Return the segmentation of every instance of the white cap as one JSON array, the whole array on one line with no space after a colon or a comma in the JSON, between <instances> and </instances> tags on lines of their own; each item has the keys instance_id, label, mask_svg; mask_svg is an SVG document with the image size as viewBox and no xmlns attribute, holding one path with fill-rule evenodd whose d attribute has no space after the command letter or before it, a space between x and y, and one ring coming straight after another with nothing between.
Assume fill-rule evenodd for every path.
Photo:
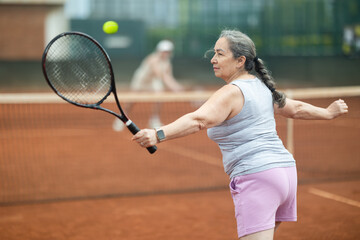
<instances>
[{"instance_id":1,"label":"white cap","mask_svg":"<svg viewBox=\"0 0 360 240\"><path fill-rule=\"evenodd\" d=\"M174 45L171 41L167 40L164 40L160 41L157 45L156 50L160 52L167 51L173 51L174 47Z\"/></svg>"}]
</instances>

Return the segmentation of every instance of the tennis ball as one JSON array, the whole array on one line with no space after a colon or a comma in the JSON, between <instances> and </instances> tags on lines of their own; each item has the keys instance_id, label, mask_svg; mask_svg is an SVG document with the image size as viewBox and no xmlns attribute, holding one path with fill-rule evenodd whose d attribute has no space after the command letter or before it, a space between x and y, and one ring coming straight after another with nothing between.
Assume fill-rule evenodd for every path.
<instances>
[{"instance_id":1,"label":"tennis ball","mask_svg":"<svg viewBox=\"0 0 360 240\"><path fill-rule=\"evenodd\" d=\"M117 32L118 30L118 24L114 21L108 21L104 23L103 27L103 31L108 34L113 34Z\"/></svg>"}]
</instances>

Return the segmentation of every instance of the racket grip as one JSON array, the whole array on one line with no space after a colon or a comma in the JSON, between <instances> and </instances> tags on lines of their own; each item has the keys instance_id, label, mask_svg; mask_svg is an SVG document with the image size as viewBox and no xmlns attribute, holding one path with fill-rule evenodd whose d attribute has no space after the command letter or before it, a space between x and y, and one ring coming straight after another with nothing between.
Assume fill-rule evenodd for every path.
<instances>
[{"instance_id":1,"label":"racket grip","mask_svg":"<svg viewBox=\"0 0 360 240\"><path fill-rule=\"evenodd\" d=\"M130 131L134 135L141 130L136 126L136 124L132 122L131 121L130 125L127 126L127 127ZM148 152L151 154L155 153L157 149L157 147L155 146L150 146L152 147L147 147Z\"/></svg>"}]
</instances>

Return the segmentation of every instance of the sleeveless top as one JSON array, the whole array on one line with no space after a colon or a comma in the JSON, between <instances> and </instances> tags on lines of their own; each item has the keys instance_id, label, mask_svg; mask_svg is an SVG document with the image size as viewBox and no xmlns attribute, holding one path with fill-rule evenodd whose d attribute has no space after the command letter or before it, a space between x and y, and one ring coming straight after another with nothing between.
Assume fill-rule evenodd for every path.
<instances>
[{"instance_id":1,"label":"sleeveless top","mask_svg":"<svg viewBox=\"0 0 360 240\"><path fill-rule=\"evenodd\" d=\"M230 83L240 88L244 97L244 104L240 113L218 125L207 130L209 138L216 142L220 148L222 153L225 172L232 178L237 176L259 172L278 167L290 167L295 166L295 161L292 155L286 149L277 134L272 96L271 92L260 79L256 78L248 80L236 80Z\"/></svg>"}]
</instances>

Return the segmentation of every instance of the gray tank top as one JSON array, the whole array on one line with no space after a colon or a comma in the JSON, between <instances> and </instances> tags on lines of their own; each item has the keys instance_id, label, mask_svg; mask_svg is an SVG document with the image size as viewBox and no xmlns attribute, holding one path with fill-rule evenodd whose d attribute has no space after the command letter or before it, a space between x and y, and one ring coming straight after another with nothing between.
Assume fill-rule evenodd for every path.
<instances>
[{"instance_id":1,"label":"gray tank top","mask_svg":"<svg viewBox=\"0 0 360 240\"><path fill-rule=\"evenodd\" d=\"M207 130L208 136L219 145L223 158L224 170L231 178L242 175L254 173L278 167L288 167L295 166L295 161L292 155L286 149L277 134L272 97L271 92L260 79L255 78L250 80L234 80L231 84L238 86L244 95L244 104L241 112L232 118L223 122L219 125Z\"/></svg>"}]
</instances>

